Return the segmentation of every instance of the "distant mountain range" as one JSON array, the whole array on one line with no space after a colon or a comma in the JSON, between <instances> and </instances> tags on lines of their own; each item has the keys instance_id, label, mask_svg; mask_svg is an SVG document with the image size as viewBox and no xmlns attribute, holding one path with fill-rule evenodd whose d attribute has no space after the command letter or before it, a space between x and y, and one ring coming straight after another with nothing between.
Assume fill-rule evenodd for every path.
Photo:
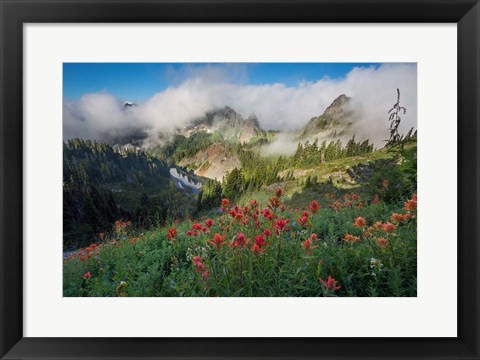
<instances>
[{"instance_id":1,"label":"distant mountain range","mask_svg":"<svg viewBox=\"0 0 480 360\"><path fill-rule=\"evenodd\" d=\"M319 141L344 140L354 134L352 127L355 121L352 99L345 94L341 94L328 106L322 114L307 120L304 126L292 132L275 131L261 128L260 122L256 115L252 114L246 117L227 106L212 109L191 120L186 126L176 128L175 135L159 133L157 137L160 148L165 146L159 152L170 158L176 164L194 170L196 175L221 180L226 173L241 166L240 153L233 148L237 144L246 144L251 147L260 147L268 144L285 135L297 143L318 139ZM133 147L140 150L148 136L147 132L138 129L125 135L117 136L113 139L108 139L107 143L117 148ZM126 101L124 107L128 108L137 105Z\"/></svg>"},{"instance_id":2,"label":"distant mountain range","mask_svg":"<svg viewBox=\"0 0 480 360\"><path fill-rule=\"evenodd\" d=\"M242 142L247 142L257 136L264 136L267 130L261 128L259 120L255 114L251 114L249 117L245 118L229 106L218 108L209 111L195 119L186 127L177 129L178 133L189 138L194 133L204 131L208 133L216 133L220 134L227 140L232 140ZM350 128L354 121L354 110L352 106L351 98L344 94L340 94L325 110L324 113L308 120L304 126L294 132L299 138L314 137L320 134L324 137L326 136L334 138L340 135Z\"/></svg>"}]
</instances>

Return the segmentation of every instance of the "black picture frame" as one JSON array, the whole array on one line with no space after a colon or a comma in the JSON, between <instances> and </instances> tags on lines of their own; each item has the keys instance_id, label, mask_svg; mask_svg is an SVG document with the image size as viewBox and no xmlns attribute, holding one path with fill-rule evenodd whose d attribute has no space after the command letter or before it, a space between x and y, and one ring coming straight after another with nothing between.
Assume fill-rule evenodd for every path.
<instances>
[{"instance_id":1,"label":"black picture frame","mask_svg":"<svg viewBox=\"0 0 480 360\"><path fill-rule=\"evenodd\" d=\"M255 358L270 359L334 358L479 359L480 274L479 237L479 170L480 140L479 135L480 37L480 5L478 0L298 0L245 1L235 0L127 0L123 1L93 0L0 0L1 23L0 170L0 272L0 358L5 359L102 359L106 358L165 359ZM23 337L23 135L23 23L118 23L176 22L190 22L349 23L389 22L406 23L456 23L458 27L458 282L458 338L452 338L183 338L29 338ZM445 284L445 291L452 291L452 284Z\"/></svg>"}]
</instances>

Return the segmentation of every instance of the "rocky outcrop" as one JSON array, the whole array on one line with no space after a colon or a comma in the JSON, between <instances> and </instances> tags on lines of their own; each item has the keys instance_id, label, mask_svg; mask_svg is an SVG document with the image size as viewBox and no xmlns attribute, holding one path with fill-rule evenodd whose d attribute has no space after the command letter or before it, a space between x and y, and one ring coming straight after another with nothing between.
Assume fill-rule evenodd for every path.
<instances>
[{"instance_id":1,"label":"rocky outcrop","mask_svg":"<svg viewBox=\"0 0 480 360\"><path fill-rule=\"evenodd\" d=\"M181 166L195 167L195 174L201 176L221 181L224 175L235 168L240 168L241 164L240 159L235 155L228 154L224 146L219 143L210 145L207 149L198 152L192 157L183 159L180 163Z\"/></svg>"},{"instance_id":2,"label":"rocky outcrop","mask_svg":"<svg viewBox=\"0 0 480 360\"><path fill-rule=\"evenodd\" d=\"M350 124L350 119L352 112L348 105L349 105L351 98L343 94L335 99L326 109L322 115L313 118L309 120L302 130L302 135L304 136L319 133L319 132L334 131L338 133L343 130Z\"/></svg>"},{"instance_id":3,"label":"rocky outcrop","mask_svg":"<svg viewBox=\"0 0 480 360\"><path fill-rule=\"evenodd\" d=\"M219 133L225 140L229 140L243 142L247 142L258 134L261 130L258 119L255 115L251 115L246 119L226 105L225 107L206 112L205 115L194 120L191 124L181 131L181 134L187 137L191 136L194 132L204 131L208 133Z\"/></svg>"}]
</instances>

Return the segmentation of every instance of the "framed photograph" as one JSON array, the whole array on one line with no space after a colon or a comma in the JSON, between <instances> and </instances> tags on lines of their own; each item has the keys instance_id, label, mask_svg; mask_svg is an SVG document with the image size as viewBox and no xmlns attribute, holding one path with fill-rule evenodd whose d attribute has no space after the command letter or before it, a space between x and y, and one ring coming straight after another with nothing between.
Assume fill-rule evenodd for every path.
<instances>
[{"instance_id":1,"label":"framed photograph","mask_svg":"<svg viewBox=\"0 0 480 360\"><path fill-rule=\"evenodd\" d=\"M0 196L1 200L1 285L0 355L2 359L67 358L449 358L479 359L479 206L479 1L344 1L340 2L156 1L44 1L28 2L0 0L2 11Z\"/></svg>"}]
</instances>

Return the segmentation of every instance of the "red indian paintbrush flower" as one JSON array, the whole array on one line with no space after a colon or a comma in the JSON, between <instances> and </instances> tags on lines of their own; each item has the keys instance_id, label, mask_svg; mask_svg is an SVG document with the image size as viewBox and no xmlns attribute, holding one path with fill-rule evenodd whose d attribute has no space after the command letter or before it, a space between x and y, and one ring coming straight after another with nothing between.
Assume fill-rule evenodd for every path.
<instances>
[{"instance_id":1,"label":"red indian paintbrush flower","mask_svg":"<svg viewBox=\"0 0 480 360\"><path fill-rule=\"evenodd\" d=\"M316 214L320 208L320 206L318 202L318 201L313 200L315 201L312 201L310 205L309 204L308 208L311 212L312 214Z\"/></svg>"},{"instance_id":2,"label":"red indian paintbrush flower","mask_svg":"<svg viewBox=\"0 0 480 360\"><path fill-rule=\"evenodd\" d=\"M272 220L273 216L273 213L268 209L264 209L262 213L262 215L263 215L265 219Z\"/></svg>"},{"instance_id":3,"label":"red indian paintbrush flower","mask_svg":"<svg viewBox=\"0 0 480 360\"><path fill-rule=\"evenodd\" d=\"M195 269L195 273L199 273L201 274L201 278L200 281L202 282L206 282L208 279L210 275L209 271L207 270L203 262L199 256L195 256L192 260L193 264L194 262Z\"/></svg>"},{"instance_id":4,"label":"red indian paintbrush flower","mask_svg":"<svg viewBox=\"0 0 480 360\"><path fill-rule=\"evenodd\" d=\"M230 201L227 199L222 199L221 205L222 209L223 210L221 211L225 213L230 205Z\"/></svg>"},{"instance_id":5,"label":"red indian paintbrush flower","mask_svg":"<svg viewBox=\"0 0 480 360\"><path fill-rule=\"evenodd\" d=\"M251 249L252 253L256 255L260 254L266 251L264 250L266 249L262 249L262 247L261 247L256 244L254 244Z\"/></svg>"},{"instance_id":6,"label":"red indian paintbrush flower","mask_svg":"<svg viewBox=\"0 0 480 360\"><path fill-rule=\"evenodd\" d=\"M360 242L360 238L359 237L348 234L347 233L343 239L343 240L348 243L356 243Z\"/></svg>"},{"instance_id":7,"label":"red indian paintbrush flower","mask_svg":"<svg viewBox=\"0 0 480 360\"><path fill-rule=\"evenodd\" d=\"M324 279L319 279L319 280L325 288L326 290L331 291L336 291L340 289L341 287L342 286L337 286L336 280L329 275L327 281L322 280Z\"/></svg>"},{"instance_id":8,"label":"red indian paintbrush flower","mask_svg":"<svg viewBox=\"0 0 480 360\"><path fill-rule=\"evenodd\" d=\"M192 230L197 231L201 231L202 227L203 227L202 224L198 223L194 223L196 224L192 224Z\"/></svg>"},{"instance_id":9,"label":"red indian paintbrush flower","mask_svg":"<svg viewBox=\"0 0 480 360\"><path fill-rule=\"evenodd\" d=\"M281 200L279 198L275 197L271 197L270 199L269 197L269 205L268 205L271 209L275 209L281 206Z\"/></svg>"},{"instance_id":10,"label":"red indian paintbrush flower","mask_svg":"<svg viewBox=\"0 0 480 360\"><path fill-rule=\"evenodd\" d=\"M222 237L220 234L216 233L213 239L208 241L210 244L217 248L217 250L220 250L223 245L225 245L225 235Z\"/></svg>"},{"instance_id":11,"label":"red indian paintbrush flower","mask_svg":"<svg viewBox=\"0 0 480 360\"><path fill-rule=\"evenodd\" d=\"M203 271L204 271L205 267L200 257L199 256L195 256L192 260L196 268L196 272Z\"/></svg>"},{"instance_id":12,"label":"red indian paintbrush flower","mask_svg":"<svg viewBox=\"0 0 480 360\"><path fill-rule=\"evenodd\" d=\"M403 221L403 215L397 213L393 213L390 218L390 219L393 224L397 224Z\"/></svg>"},{"instance_id":13,"label":"red indian paintbrush flower","mask_svg":"<svg viewBox=\"0 0 480 360\"><path fill-rule=\"evenodd\" d=\"M265 242L265 239L263 235L259 235L254 238L255 244L261 247L268 245L268 242Z\"/></svg>"},{"instance_id":14,"label":"red indian paintbrush flower","mask_svg":"<svg viewBox=\"0 0 480 360\"><path fill-rule=\"evenodd\" d=\"M208 270L206 270L202 272L202 279L204 282L209 278L210 274Z\"/></svg>"},{"instance_id":15,"label":"red indian paintbrush flower","mask_svg":"<svg viewBox=\"0 0 480 360\"><path fill-rule=\"evenodd\" d=\"M396 229L395 225L394 225L389 222L388 222L384 224L383 225L383 231L387 233L392 233Z\"/></svg>"},{"instance_id":16,"label":"red indian paintbrush flower","mask_svg":"<svg viewBox=\"0 0 480 360\"><path fill-rule=\"evenodd\" d=\"M302 217L298 219L298 222L300 226L304 226L308 223L309 219L308 216L302 216Z\"/></svg>"},{"instance_id":17,"label":"red indian paintbrush flower","mask_svg":"<svg viewBox=\"0 0 480 360\"><path fill-rule=\"evenodd\" d=\"M84 279L86 280L91 278L91 276L90 272L86 272L83 276L83 280Z\"/></svg>"},{"instance_id":18,"label":"red indian paintbrush flower","mask_svg":"<svg viewBox=\"0 0 480 360\"><path fill-rule=\"evenodd\" d=\"M228 207L230 205L230 201L227 199L222 199L222 207Z\"/></svg>"},{"instance_id":19,"label":"red indian paintbrush flower","mask_svg":"<svg viewBox=\"0 0 480 360\"><path fill-rule=\"evenodd\" d=\"M365 219L363 217L359 217L355 219L355 221L354 226L360 229L364 228L366 225Z\"/></svg>"},{"instance_id":20,"label":"red indian paintbrush flower","mask_svg":"<svg viewBox=\"0 0 480 360\"><path fill-rule=\"evenodd\" d=\"M309 238L302 243L302 247L303 247L307 255L310 255L312 250L318 246L312 246L312 238Z\"/></svg>"},{"instance_id":21,"label":"red indian paintbrush flower","mask_svg":"<svg viewBox=\"0 0 480 360\"><path fill-rule=\"evenodd\" d=\"M377 245L379 245L382 249L385 248L388 244L388 240L384 238L380 238L376 241Z\"/></svg>"},{"instance_id":22,"label":"red indian paintbrush flower","mask_svg":"<svg viewBox=\"0 0 480 360\"><path fill-rule=\"evenodd\" d=\"M276 196L279 198L283 195L283 189L279 187L279 189L278 187L275 191Z\"/></svg>"},{"instance_id":23,"label":"red indian paintbrush flower","mask_svg":"<svg viewBox=\"0 0 480 360\"><path fill-rule=\"evenodd\" d=\"M280 231L282 231L286 226L289 222L289 220L281 219L277 220L276 220L274 224L274 227Z\"/></svg>"},{"instance_id":24,"label":"red indian paintbrush flower","mask_svg":"<svg viewBox=\"0 0 480 360\"><path fill-rule=\"evenodd\" d=\"M205 223L209 229L210 228L213 226L214 222L212 219L208 219Z\"/></svg>"},{"instance_id":25,"label":"red indian paintbrush flower","mask_svg":"<svg viewBox=\"0 0 480 360\"><path fill-rule=\"evenodd\" d=\"M239 233L235 238L235 239L232 244L233 247L236 248L244 248L248 245L249 239L248 241L243 233Z\"/></svg>"},{"instance_id":26,"label":"red indian paintbrush flower","mask_svg":"<svg viewBox=\"0 0 480 360\"><path fill-rule=\"evenodd\" d=\"M173 240L175 237L176 239L176 237L178 233L176 229L174 228L170 228L168 231L167 235L166 235L169 240Z\"/></svg>"},{"instance_id":27,"label":"red indian paintbrush flower","mask_svg":"<svg viewBox=\"0 0 480 360\"><path fill-rule=\"evenodd\" d=\"M254 238L254 243L251 249L252 253L253 253L256 255L263 253L267 250L263 249L265 247L268 245L268 242L265 242L265 239L263 235L260 235Z\"/></svg>"},{"instance_id":28,"label":"red indian paintbrush flower","mask_svg":"<svg viewBox=\"0 0 480 360\"><path fill-rule=\"evenodd\" d=\"M399 214L395 213L391 216L390 220L395 224L402 222L404 222L410 220L412 216L408 213L404 214Z\"/></svg>"},{"instance_id":29,"label":"red indian paintbrush flower","mask_svg":"<svg viewBox=\"0 0 480 360\"><path fill-rule=\"evenodd\" d=\"M417 196L418 195L414 194L411 200L406 201L404 204L403 210L408 211L416 211L417 209Z\"/></svg>"},{"instance_id":30,"label":"red indian paintbrush flower","mask_svg":"<svg viewBox=\"0 0 480 360\"><path fill-rule=\"evenodd\" d=\"M343 206L341 202L340 201L336 201L331 205L336 213L337 212L343 207ZM333 198L333 195L332 196Z\"/></svg>"}]
</instances>

